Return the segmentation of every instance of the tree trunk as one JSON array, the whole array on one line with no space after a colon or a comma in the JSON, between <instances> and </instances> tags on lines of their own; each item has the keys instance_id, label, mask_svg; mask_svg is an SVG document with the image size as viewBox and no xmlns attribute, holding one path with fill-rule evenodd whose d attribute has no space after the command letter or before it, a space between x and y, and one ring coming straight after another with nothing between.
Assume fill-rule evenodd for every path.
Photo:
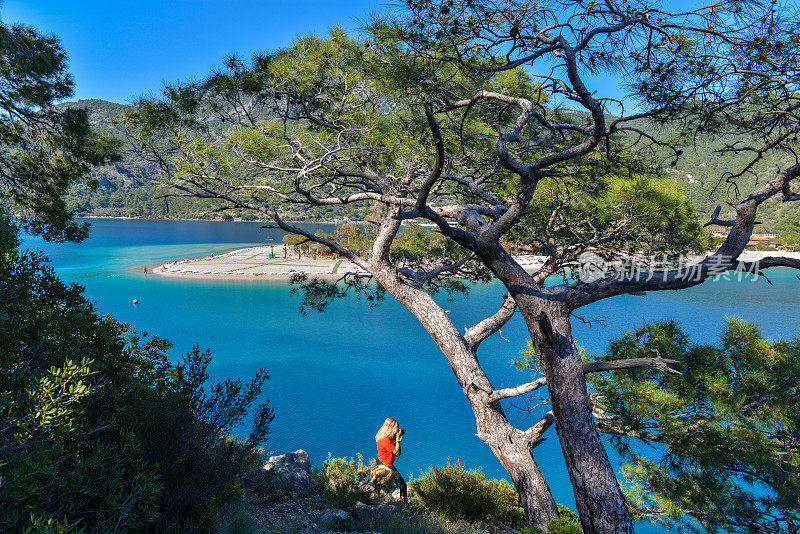
<instances>
[{"instance_id":1,"label":"tree trunk","mask_svg":"<svg viewBox=\"0 0 800 534\"><path fill-rule=\"evenodd\" d=\"M527 522L545 532L548 521L558 517L558 510L548 485L531 454L532 440L509 422L499 402L488 403L486 399L493 389L476 356L466 345L464 339L452 323L443 309L426 293L382 277L381 284L419 320L447 358L456 377L475 414L478 437L488 444L492 451L509 474L522 502Z\"/></svg>"},{"instance_id":2,"label":"tree trunk","mask_svg":"<svg viewBox=\"0 0 800 534\"><path fill-rule=\"evenodd\" d=\"M570 309L560 302L552 301L546 288L540 287L504 249L495 243L477 250L484 262L504 284L514 299L526 323L546 379L556 427L565 461L571 481L583 530L588 534L604 534L633 533L632 519L614 471L596 429L586 385L582 361L571 334Z\"/></svg>"},{"instance_id":3,"label":"tree trunk","mask_svg":"<svg viewBox=\"0 0 800 534\"><path fill-rule=\"evenodd\" d=\"M547 483L532 455L532 440L509 422L501 406L497 403L487 404L477 388L470 386L463 391L469 400L475 415L478 431L477 436L487 444L509 474L522 502L527 522L545 532L548 521L558 516L557 506Z\"/></svg>"},{"instance_id":4,"label":"tree trunk","mask_svg":"<svg viewBox=\"0 0 800 534\"><path fill-rule=\"evenodd\" d=\"M547 319L542 318L541 312L533 313L530 307L521 305L520 309L525 319L541 361L555 418L555 424L572 485L583 530L587 533L633 533L632 520L624 497L595 425L586 385L582 362L571 335L569 311L551 305L544 309Z\"/></svg>"},{"instance_id":5,"label":"tree trunk","mask_svg":"<svg viewBox=\"0 0 800 534\"><path fill-rule=\"evenodd\" d=\"M557 507L547 483L531 453L530 443L523 439L516 440L510 439L497 446L491 445L492 451L509 474L522 502L527 523L544 531L550 519L557 517L558 513Z\"/></svg>"}]
</instances>

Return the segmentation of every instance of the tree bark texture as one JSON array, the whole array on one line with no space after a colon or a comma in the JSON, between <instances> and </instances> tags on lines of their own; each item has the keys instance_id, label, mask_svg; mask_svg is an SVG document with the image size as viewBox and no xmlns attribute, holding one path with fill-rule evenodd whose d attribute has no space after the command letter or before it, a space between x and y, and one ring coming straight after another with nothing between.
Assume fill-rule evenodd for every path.
<instances>
[{"instance_id":1,"label":"tree bark texture","mask_svg":"<svg viewBox=\"0 0 800 534\"><path fill-rule=\"evenodd\" d=\"M591 403L588 395L582 361L572 338L568 312L550 308L545 311L547 319L533 318L523 310L545 375L555 418L556 429L573 488L584 533L633 533L632 520L624 497L595 425ZM540 324L549 320L551 327Z\"/></svg>"},{"instance_id":2,"label":"tree bark texture","mask_svg":"<svg viewBox=\"0 0 800 534\"><path fill-rule=\"evenodd\" d=\"M418 319L446 356L457 379L472 408L476 420L477 436L487 444L509 474L520 496L527 520L532 525L544 531L549 520L558 517L558 510L548 485L532 455L532 447L538 436L532 436L514 427L508 420L499 402L488 402L487 398L492 391L492 387L475 354L468 346L443 309L426 293L395 281L387 274L378 277L386 289Z\"/></svg>"},{"instance_id":3,"label":"tree bark texture","mask_svg":"<svg viewBox=\"0 0 800 534\"><path fill-rule=\"evenodd\" d=\"M508 289L525 321L547 382L557 432L572 485L583 530L588 534L606 534L633 533L633 524L625 499L596 427L586 385L583 364L572 337L570 319L571 309L554 299L549 290L538 285L501 247L489 246L478 252L483 260Z\"/></svg>"},{"instance_id":4,"label":"tree bark texture","mask_svg":"<svg viewBox=\"0 0 800 534\"><path fill-rule=\"evenodd\" d=\"M490 432L493 437L501 436L509 438L494 444L489 444L492 451L509 474L521 500L525 514L528 523L544 531L550 519L557 517L558 511L549 487L531 453L531 444L526 438L516 435L521 433L516 429L509 433L510 425L502 413L496 426L490 419L483 425L478 424ZM476 412L476 421L479 416Z\"/></svg>"}]
</instances>

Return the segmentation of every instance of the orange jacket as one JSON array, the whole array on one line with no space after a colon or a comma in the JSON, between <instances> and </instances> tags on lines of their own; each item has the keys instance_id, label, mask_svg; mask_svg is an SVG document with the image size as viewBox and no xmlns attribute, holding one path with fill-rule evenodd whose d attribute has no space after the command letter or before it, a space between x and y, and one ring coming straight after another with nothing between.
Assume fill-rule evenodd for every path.
<instances>
[{"instance_id":1,"label":"orange jacket","mask_svg":"<svg viewBox=\"0 0 800 534\"><path fill-rule=\"evenodd\" d=\"M388 436L386 436L377 441L378 460L385 465L390 467L394 464L395 456L394 451L396 446L394 440Z\"/></svg>"}]
</instances>

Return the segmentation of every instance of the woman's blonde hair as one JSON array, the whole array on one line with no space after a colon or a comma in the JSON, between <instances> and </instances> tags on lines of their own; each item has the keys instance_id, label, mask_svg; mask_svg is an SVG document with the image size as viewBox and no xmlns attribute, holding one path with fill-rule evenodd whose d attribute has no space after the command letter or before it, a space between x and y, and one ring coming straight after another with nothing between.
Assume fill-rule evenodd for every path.
<instances>
[{"instance_id":1,"label":"woman's blonde hair","mask_svg":"<svg viewBox=\"0 0 800 534\"><path fill-rule=\"evenodd\" d=\"M393 437L399 429L399 425L397 421L393 418L389 417L385 421L382 426L379 430L375 437L376 442L377 441L387 436Z\"/></svg>"}]
</instances>

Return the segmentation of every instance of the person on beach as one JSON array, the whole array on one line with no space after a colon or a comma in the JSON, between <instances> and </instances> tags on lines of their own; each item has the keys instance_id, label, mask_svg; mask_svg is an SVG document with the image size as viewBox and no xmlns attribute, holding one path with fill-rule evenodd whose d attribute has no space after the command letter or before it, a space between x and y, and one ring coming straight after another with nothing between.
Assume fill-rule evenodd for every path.
<instances>
[{"instance_id":1,"label":"person on beach","mask_svg":"<svg viewBox=\"0 0 800 534\"><path fill-rule=\"evenodd\" d=\"M390 417L385 420L375 437L378 454L378 462L391 470L394 477L404 503L408 503L407 492L407 483L394 465L395 458L401 454L401 441L405 430L401 429L397 421Z\"/></svg>"}]
</instances>

